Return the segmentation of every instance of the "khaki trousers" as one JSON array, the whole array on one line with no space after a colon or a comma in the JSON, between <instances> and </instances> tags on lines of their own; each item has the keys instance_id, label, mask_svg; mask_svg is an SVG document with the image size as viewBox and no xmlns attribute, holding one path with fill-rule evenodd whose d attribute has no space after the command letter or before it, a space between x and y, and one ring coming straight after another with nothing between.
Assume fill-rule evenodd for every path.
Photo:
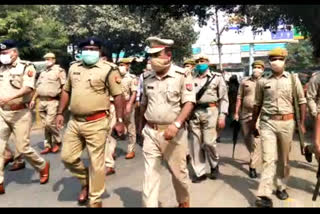
<instances>
[{"instance_id":1,"label":"khaki trousers","mask_svg":"<svg viewBox=\"0 0 320 214\"><path fill-rule=\"evenodd\" d=\"M87 122L80 122L72 118L69 122L63 138L63 142L61 156L63 162L66 168L68 168L73 175L78 178L82 186L89 186L89 196L90 204L101 202L101 196L105 190L105 167L104 163L105 159L105 146L109 121L105 118ZM80 158L85 146L87 149L90 163L89 170L85 168L84 164Z\"/></svg>"},{"instance_id":2,"label":"khaki trousers","mask_svg":"<svg viewBox=\"0 0 320 214\"><path fill-rule=\"evenodd\" d=\"M153 129L146 125L142 131L144 138L143 151L145 170L143 184L143 207L158 207L158 201L160 186L161 174L160 176L161 161L163 158L168 164L169 170L172 176L172 180L178 203L189 201L189 182L188 171L186 163L187 139L187 132L184 128L180 129L176 137L175 137L170 141L166 141L163 136L163 131L158 131Z\"/></svg>"},{"instance_id":3,"label":"khaki trousers","mask_svg":"<svg viewBox=\"0 0 320 214\"><path fill-rule=\"evenodd\" d=\"M9 139L10 135L13 134L15 139L15 143L16 151L21 154L25 158L28 163L38 171L44 169L46 163L44 159L38 155L36 151L30 146L30 132L32 123L32 119L31 112L27 109L20 110L14 111L5 111L0 108L0 183L3 183L4 179L4 154L5 148Z\"/></svg>"},{"instance_id":4,"label":"khaki trousers","mask_svg":"<svg viewBox=\"0 0 320 214\"><path fill-rule=\"evenodd\" d=\"M250 162L249 164L250 168L256 168L259 162L261 154L261 150L260 137L254 137L251 133L250 124L251 118L246 118L248 119L240 120L242 133L244 138L244 140L246 147L250 153Z\"/></svg>"},{"instance_id":5,"label":"khaki trousers","mask_svg":"<svg viewBox=\"0 0 320 214\"><path fill-rule=\"evenodd\" d=\"M128 131L129 139L129 141L127 149L127 153L134 152L135 152L136 138L136 134L135 117L135 110L133 107L133 109L129 116L124 117L124 122L126 127Z\"/></svg>"},{"instance_id":6,"label":"khaki trousers","mask_svg":"<svg viewBox=\"0 0 320 214\"><path fill-rule=\"evenodd\" d=\"M61 133L57 128L55 122L56 117L59 104L59 100L52 100L50 101L40 100L39 105L39 113L43 124L45 129L45 136L46 142L45 140L44 147L47 148L52 148L54 144L61 144Z\"/></svg>"},{"instance_id":7,"label":"khaki trousers","mask_svg":"<svg viewBox=\"0 0 320 214\"><path fill-rule=\"evenodd\" d=\"M14 154L13 153L10 148L8 144L8 142L5 148L4 155L5 160L6 159L11 159L9 158L13 157L15 163L23 163L24 161L22 157L22 154L17 152L16 150Z\"/></svg>"},{"instance_id":8,"label":"khaki trousers","mask_svg":"<svg viewBox=\"0 0 320 214\"><path fill-rule=\"evenodd\" d=\"M219 157L217 150L217 145L216 141L217 135L217 131L218 109L215 107L208 107L210 108L195 109L194 116L189 122L191 133L191 141L193 145L190 149L192 159L191 163L193 168L195 172L198 177L206 173L205 166L206 168L206 157L207 157L211 168L215 168L218 165ZM201 146L199 149L197 145Z\"/></svg>"},{"instance_id":9,"label":"khaki trousers","mask_svg":"<svg viewBox=\"0 0 320 214\"><path fill-rule=\"evenodd\" d=\"M115 168L115 162L112 156L112 155L116 148L117 142L111 135L112 131L112 129L116 123L116 115L115 108L114 104L111 104L110 106L109 113L110 111L109 118L110 119L108 135L106 143L105 152L105 166L108 167Z\"/></svg>"},{"instance_id":10,"label":"khaki trousers","mask_svg":"<svg viewBox=\"0 0 320 214\"><path fill-rule=\"evenodd\" d=\"M259 186L258 191L258 196L264 196L269 197L271 196L274 182L275 182L277 189L281 191L286 189L286 184L289 177L289 173L290 169L289 164L289 155L295 127L295 123L294 120L282 121L271 120L262 116L261 118L260 125L261 138L263 159L263 167Z\"/></svg>"}]
</instances>

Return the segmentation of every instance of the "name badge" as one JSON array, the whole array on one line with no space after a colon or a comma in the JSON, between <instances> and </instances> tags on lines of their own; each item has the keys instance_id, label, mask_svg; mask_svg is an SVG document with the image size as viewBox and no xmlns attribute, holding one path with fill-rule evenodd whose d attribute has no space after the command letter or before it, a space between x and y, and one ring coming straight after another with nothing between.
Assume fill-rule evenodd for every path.
<instances>
[{"instance_id":1,"label":"name badge","mask_svg":"<svg viewBox=\"0 0 320 214\"><path fill-rule=\"evenodd\" d=\"M147 89L154 89L154 87L152 86L147 86Z\"/></svg>"}]
</instances>

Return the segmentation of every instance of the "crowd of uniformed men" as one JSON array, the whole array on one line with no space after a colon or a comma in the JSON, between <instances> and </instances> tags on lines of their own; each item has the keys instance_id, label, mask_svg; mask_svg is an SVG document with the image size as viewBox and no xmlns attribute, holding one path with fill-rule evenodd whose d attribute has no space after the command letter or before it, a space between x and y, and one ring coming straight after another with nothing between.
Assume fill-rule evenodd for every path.
<instances>
[{"instance_id":1,"label":"crowd of uniformed men","mask_svg":"<svg viewBox=\"0 0 320 214\"><path fill-rule=\"evenodd\" d=\"M4 194L4 168L12 161L11 171L25 168L25 160L40 173L40 185L49 181L50 164L30 146L30 133L32 122L31 110L35 107L36 99L40 100L38 107L45 132L44 149L40 154L55 153L61 150L61 158L64 165L78 179L82 186L78 199L79 204L87 203L88 207L102 207L101 197L105 190L105 177L115 173L115 150L117 143L127 133L129 137L126 159L134 159L136 143L140 143L142 147L145 167L143 182L142 199L144 207L157 207L161 178L160 168L162 159L167 162L179 207L189 207L191 201L187 164L191 164L194 174L192 183L199 183L208 178L216 180L219 176L219 152L217 146L217 140L226 123L229 108L228 87L223 73L218 72L207 56L201 55L194 59L185 60L182 68L173 64L172 53L173 40L151 37L147 38L149 60L143 73L138 77L130 73L130 65L135 58L125 58L120 60L118 66L109 61L101 54L102 42L97 38L91 37L78 44L81 51L81 58L71 64L67 76L64 69L57 65L55 53L45 54L46 68L36 79L36 71L32 63L20 59L16 43L12 40L5 40L0 45L0 194ZM319 104L320 74L311 78L306 97L298 76L284 70L287 54L286 49L276 48L269 52L268 57L272 72L264 75L265 62L258 60L252 64L253 74L249 77L243 79L238 90L232 116L236 121L240 121L245 144L250 154L249 174L250 178L257 178L256 167L262 157L263 163L256 203L257 207L273 207L271 196L274 183L276 187L276 196L281 200L287 199L286 183L289 177L289 154L295 129L294 94L295 90L300 110L300 128L305 133L304 123L307 100L312 114L317 121L316 130L320 129ZM320 153L319 133L315 135L315 146L306 147L308 152ZM67 107L72 115L63 134L64 113ZM90 163L87 168L81 159L81 154L86 147ZM14 136L15 152L9 149L8 142L11 132ZM206 162L209 162L210 169L206 170ZM137 124L135 120L136 114L139 119Z\"/></svg>"}]
</instances>

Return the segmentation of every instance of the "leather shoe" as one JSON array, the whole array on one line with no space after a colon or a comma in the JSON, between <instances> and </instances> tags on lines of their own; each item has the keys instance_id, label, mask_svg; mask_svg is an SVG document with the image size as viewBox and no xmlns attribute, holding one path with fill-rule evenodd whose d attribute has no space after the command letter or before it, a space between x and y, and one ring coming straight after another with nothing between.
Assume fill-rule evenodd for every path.
<instances>
[{"instance_id":1,"label":"leather shoe","mask_svg":"<svg viewBox=\"0 0 320 214\"><path fill-rule=\"evenodd\" d=\"M207 177L205 173L204 175L203 175L199 177L195 176L192 180L192 183L199 183L207 179Z\"/></svg>"},{"instance_id":2,"label":"leather shoe","mask_svg":"<svg viewBox=\"0 0 320 214\"><path fill-rule=\"evenodd\" d=\"M47 154L51 152L51 148L47 148L49 147L46 148L39 153L41 154Z\"/></svg>"},{"instance_id":3,"label":"leather shoe","mask_svg":"<svg viewBox=\"0 0 320 214\"><path fill-rule=\"evenodd\" d=\"M10 163L14 161L14 158L12 157L8 159L5 159L4 162L4 167L5 167Z\"/></svg>"},{"instance_id":4,"label":"leather shoe","mask_svg":"<svg viewBox=\"0 0 320 214\"><path fill-rule=\"evenodd\" d=\"M97 203L89 204L88 207L91 208L102 208L102 202L95 202Z\"/></svg>"},{"instance_id":5,"label":"leather shoe","mask_svg":"<svg viewBox=\"0 0 320 214\"><path fill-rule=\"evenodd\" d=\"M219 172L219 168L218 164L215 168L211 168L211 172L208 176L210 179L215 180L218 178Z\"/></svg>"},{"instance_id":6,"label":"leather shoe","mask_svg":"<svg viewBox=\"0 0 320 214\"><path fill-rule=\"evenodd\" d=\"M271 199L267 197L263 196L259 197L261 199L256 200L256 202L255 203L257 207L264 208L269 208L273 207L273 203Z\"/></svg>"},{"instance_id":7,"label":"leather shoe","mask_svg":"<svg viewBox=\"0 0 320 214\"><path fill-rule=\"evenodd\" d=\"M276 195L278 199L282 200L286 200L289 196L285 189L281 191L279 190L276 191Z\"/></svg>"},{"instance_id":8,"label":"leather shoe","mask_svg":"<svg viewBox=\"0 0 320 214\"><path fill-rule=\"evenodd\" d=\"M83 204L87 202L88 198L88 186L84 186L81 191L78 197L78 202L79 204Z\"/></svg>"},{"instance_id":9,"label":"leather shoe","mask_svg":"<svg viewBox=\"0 0 320 214\"><path fill-rule=\"evenodd\" d=\"M106 167L106 173L107 177L109 175L115 174L115 172L114 168L110 167Z\"/></svg>"},{"instance_id":10,"label":"leather shoe","mask_svg":"<svg viewBox=\"0 0 320 214\"><path fill-rule=\"evenodd\" d=\"M306 146L304 152L305 154L304 155L306 160L310 163L312 162L312 153L309 148L309 146Z\"/></svg>"},{"instance_id":11,"label":"leather shoe","mask_svg":"<svg viewBox=\"0 0 320 214\"><path fill-rule=\"evenodd\" d=\"M14 162L14 163L10 169L8 170L11 171L17 171L25 168L25 162Z\"/></svg>"},{"instance_id":12,"label":"leather shoe","mask_svg":"<svg viewBox=\"0 0 320 214\"><path fill-rule=\"evenodd\" d=\"M189 201L185 201L187 202L179 203L178 207L181 208L189 208L190 206Z\"/></svg>"},{"instance_id":13,"label":"leather shoe","mask_svg":"<svg viewBox=\"0 0 320 214\"><path fill-rule=\"evenodd\" d=\"M55 144L53 148L51 150L52 153L56 153L60 150L60 146L57 144Z\"/></svg>"},{"instance_id":14,"label":"leather shoe","mask_svg":"<svg viewBox=\"0 0 320 214\"><path fill-rule=\"evenodd\" d=\"M44 184L48 182L49 180L49 176L50 166L49 162L46 162L46 164L43 170L40 171L40 184Z\"/></svg>"},{"instance_id":15,"label":"leather shoe","mask_svg":"<svg viewBox=\"0 0 320 214\"><path fill-rule=\"evenodd\" d=\"M249 177L252 178L257 178L257 176L256 169L254 168L249 168Z\"/></svg>"},{"instance_id":16,"label":"leather shoe","mask_svg":"<svg viewBox=\"0 0 320 214\"><path fill-rule=\"evenodd\" d=\"M1 184L0 185L0 194L5 194L5 191L3 183Z\"/></svg>"},{"instance_id":17,"label":"leather shoe","mask_svg":"<svg viewBox=\"0 0 320 214\"><path fill-rule=\"evenodd\" d=\"M135 152L131 152L127 154L125 158L126 159L131 159L135 157Z\"/></svg>"}]
</instances>

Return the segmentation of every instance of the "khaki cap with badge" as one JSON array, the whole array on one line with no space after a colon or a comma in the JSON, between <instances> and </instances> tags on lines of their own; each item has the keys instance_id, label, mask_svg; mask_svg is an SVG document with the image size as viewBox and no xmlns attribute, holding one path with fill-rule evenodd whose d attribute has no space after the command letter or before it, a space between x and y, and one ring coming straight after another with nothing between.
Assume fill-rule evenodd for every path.
<instances>
[{"instance_id":1,"label":"khaki cap with badge","mask_svg":"<svg viewBox=\"0 0 320 214\"><path fill-rule=\"evenodd\" d=\"M51 52L48 53L43 56L44 59L51 58L56 58L55 54Z\"/></svg>"},{"instance_id":2,"label":"khaki cap with badge","mask_svg":"<svg viewBox=\"0 0 320 214\"><path fill-rule=\"evenodd\" d=\"M257 60L252 63L252 67L256 66L254 65L259 65L263 66L264 69L265 65L263 61L261 60Z\"/></svg>"},{"instance_id":3,"label":"khaki cap with badge","mask_svg":"<svg viewBox=\"0 0 320 214\"><path fill-rule=\"evenodd\" d=\"M271 57L277 56L284 57L288 56L288 54L287 50L279 47L275 48L270 51L269 50L268 56Z\"/></svg>"},{"instance_id":4,"label":"khaki cap with badge","mask_svg":"<svg viewBox=\"0 0 320 214\"><path fill-rule=\"evenodd\" d=\"M145 40L150 43L149 47L151 47L146 51L150 54L156 53L161 51L165 49L167 47L171 47L174 43L174 41L170 39L163 39L156 37L150 37Z\"/></svg>"}]
</instances>

